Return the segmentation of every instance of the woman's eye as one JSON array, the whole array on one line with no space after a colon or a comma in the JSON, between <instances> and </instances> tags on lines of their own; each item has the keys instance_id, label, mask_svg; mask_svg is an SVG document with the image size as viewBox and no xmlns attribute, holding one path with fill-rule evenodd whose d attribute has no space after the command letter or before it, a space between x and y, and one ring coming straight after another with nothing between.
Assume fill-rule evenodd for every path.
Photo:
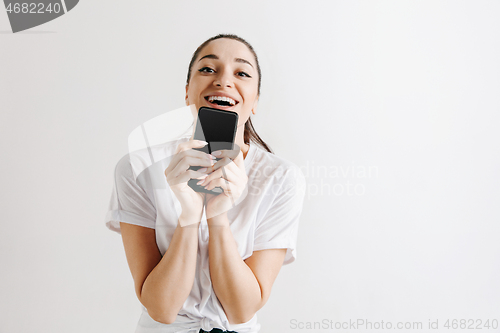
<instances>
[{"instance_id":1,"label":"woman's eye","mask_svg":"<svg viewBox=\"0 0 500 333\"><path fill-rule=\"evenodd\" d=\"M214 70L208 67L204 67L200 69L199 68L199 72L206 73L213 73L214 71Z\"/></svg>"},{"instance_id":2,"label":"woman's eye","mask_svg":"<svg viewBox=\"0 0 500 333\"><path fill-rule=\"evenodd\" d=\"M241 71L237 73L238 76L247 77L251 78L251 77L248 73Z\"/></svg>"}]
</instances>

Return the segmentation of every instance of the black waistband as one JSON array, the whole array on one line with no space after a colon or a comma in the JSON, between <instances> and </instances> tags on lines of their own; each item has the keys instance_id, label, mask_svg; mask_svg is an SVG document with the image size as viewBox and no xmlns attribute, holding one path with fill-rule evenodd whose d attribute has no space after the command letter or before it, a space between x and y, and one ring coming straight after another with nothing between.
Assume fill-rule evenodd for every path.
<instances>
[{"instance_id":1,"label":"black waistband","mask_svg":"<svg viewBox=\"0 0 500 333\"><path fill-rule=\"evenodd\" d=\"M202 329L200 329L199 333L210 333L208 332L213 333L238 333L234 331L226 331L216 328L215 328L210 331L206 331Z\"/></svg>"}]
</instances>

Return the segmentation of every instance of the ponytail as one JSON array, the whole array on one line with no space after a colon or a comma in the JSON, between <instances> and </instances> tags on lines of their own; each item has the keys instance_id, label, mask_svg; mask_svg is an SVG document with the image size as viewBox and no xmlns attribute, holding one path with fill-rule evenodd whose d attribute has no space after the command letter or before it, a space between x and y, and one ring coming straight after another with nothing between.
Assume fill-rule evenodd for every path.
<instances>
[{"instance_id":1,"label":"ponytail","mask_svg":"<svg viewBox=\"0 0 500 333\"><path fill-rule=\"evenodd\" d=\"M250 140L258 145L259 145L267 151L274 154L272 150L270 148L260 137L256 132L254 128L250 118L249 118L245 124L244 133L244 143L246 144L250 144Z\"/></svg>"}]
</instances>

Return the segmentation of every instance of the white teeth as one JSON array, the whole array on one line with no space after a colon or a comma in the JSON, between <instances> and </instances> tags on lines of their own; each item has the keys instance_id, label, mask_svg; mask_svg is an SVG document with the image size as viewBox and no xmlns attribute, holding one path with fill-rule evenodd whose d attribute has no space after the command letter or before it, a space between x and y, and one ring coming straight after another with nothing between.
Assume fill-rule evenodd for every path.
<instances>
[{"instance_id":1,"label":"white teeth","mask_svg":"<svg viewBox=\"0 0 500 333\"><path fill-rule=\"evenodd\" d=\"M214 100L223 101L227 102L231 104L231 106L233 106L237 103L234 100L228 97L222 96L209 96L208 99L209 102L213 102Z\"/></svg>"}]
</instances>

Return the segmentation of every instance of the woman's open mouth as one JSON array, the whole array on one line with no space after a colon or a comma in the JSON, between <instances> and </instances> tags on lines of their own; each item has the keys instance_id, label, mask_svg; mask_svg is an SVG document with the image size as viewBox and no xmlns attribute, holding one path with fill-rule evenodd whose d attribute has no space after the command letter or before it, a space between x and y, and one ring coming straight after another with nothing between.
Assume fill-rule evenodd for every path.
<instances>
[{"instance_id":1,"label":"woman's open mouth","mask_svg":"<svg viewBox=\"0 0 500 333\"><path fill-rule=\"evenodd\" d=\"M213 106L223 107L227 108L232 107L238 104L239 102L232 99L232 98L224 96L217 96L211 95L213 96L206 96L205 99L207 101Z\"/></svg>"}]
</instances>

